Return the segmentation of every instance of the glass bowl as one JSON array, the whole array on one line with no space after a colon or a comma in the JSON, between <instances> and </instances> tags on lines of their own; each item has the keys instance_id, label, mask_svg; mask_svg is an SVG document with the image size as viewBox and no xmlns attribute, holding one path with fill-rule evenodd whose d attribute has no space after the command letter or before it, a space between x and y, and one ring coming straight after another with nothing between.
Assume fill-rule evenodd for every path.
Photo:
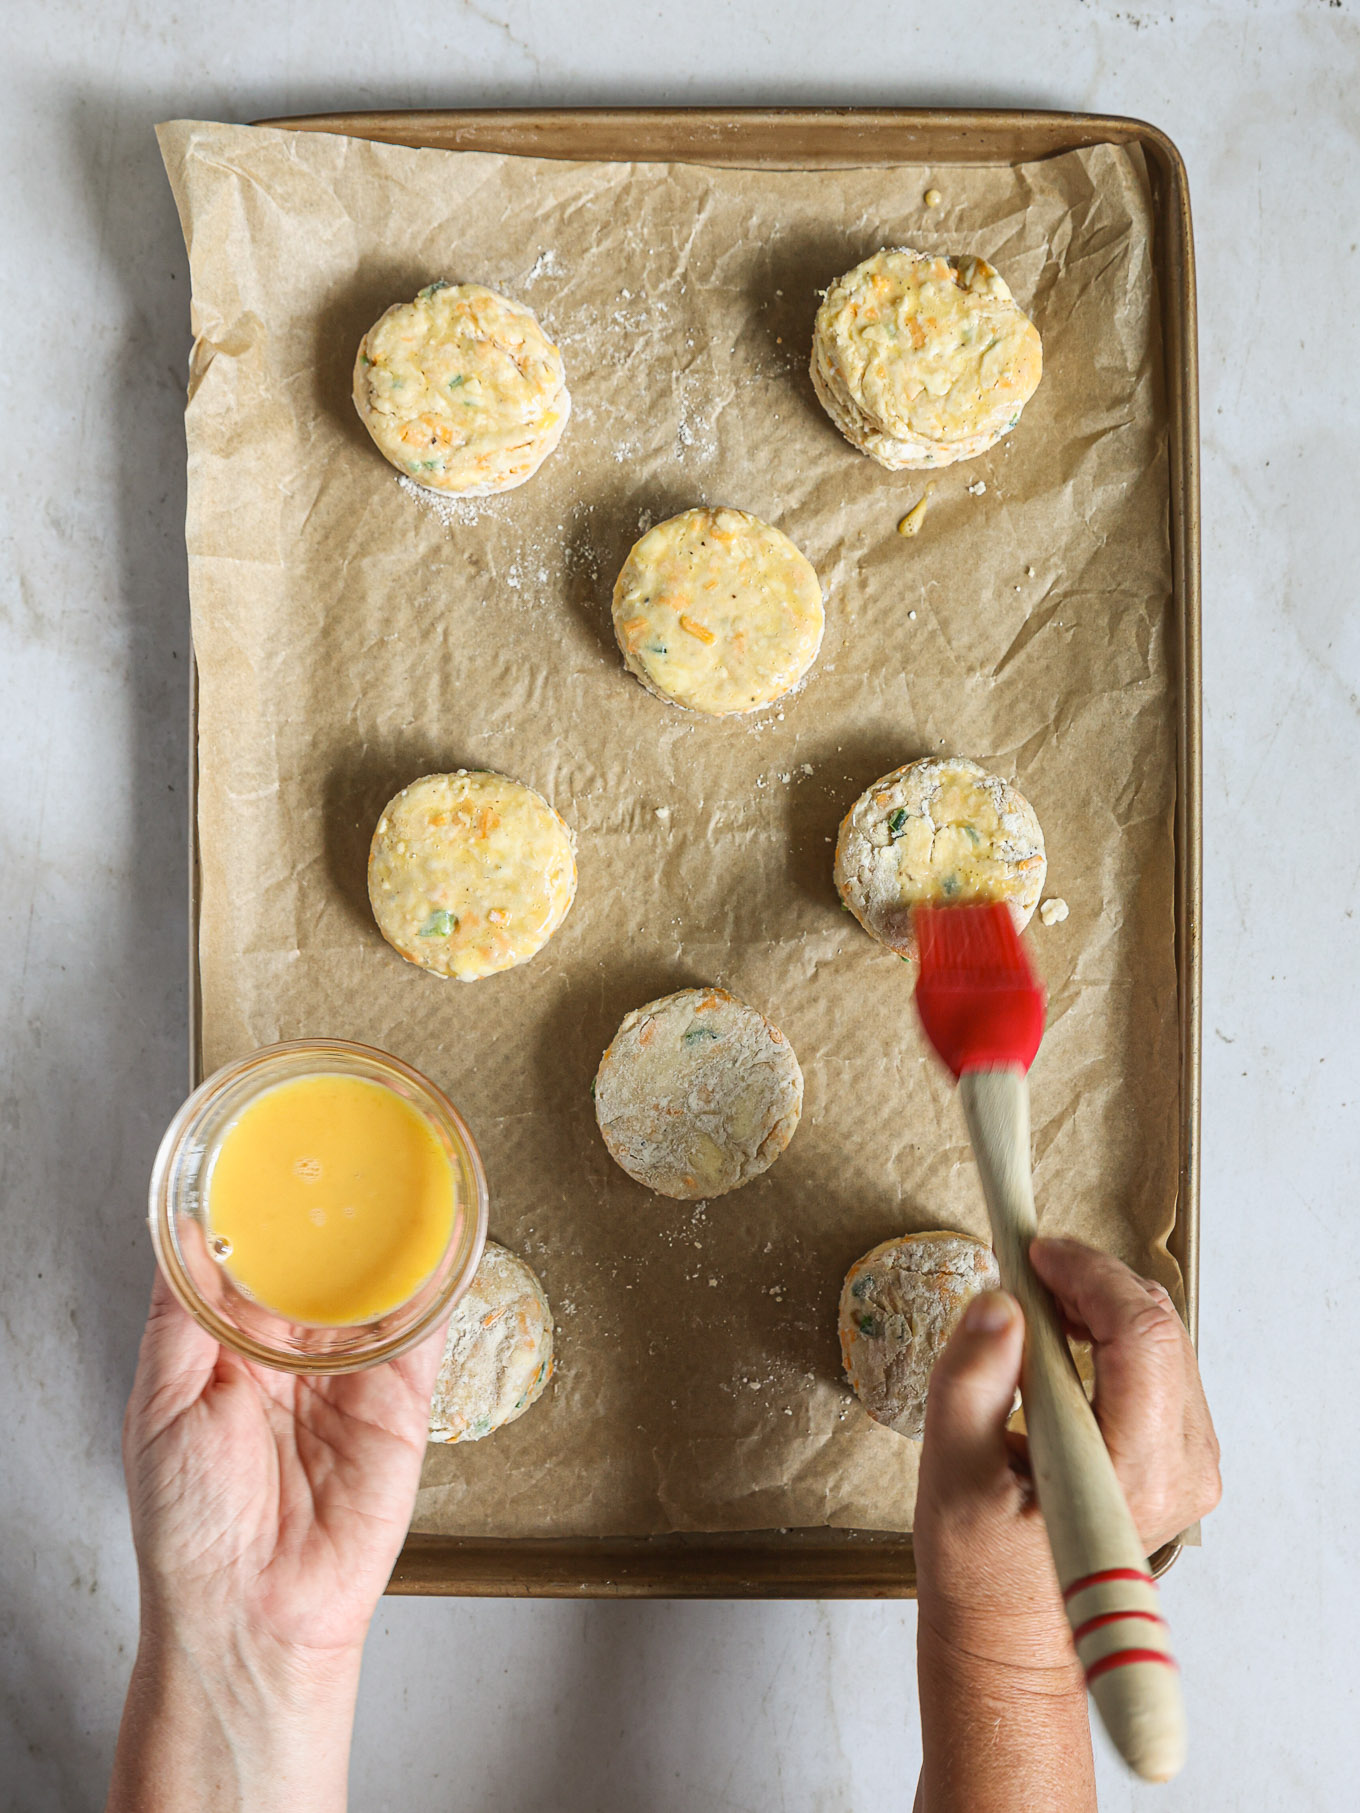
<instances>
[{"instance_id":1,"label":"glass bowl","mask_svg":"<svg viewBox=\"0 0 1360 1813\"><path fill-rule=\"evenodd\" d=\"M421 1340L465 1293L480 1260L486 1235L488 1198L483 1168L473 1137L455 1108L428 1079L389 1053L347 1041L316 1039L265 1046L208 1078L181 1107L166 1132L153 1166L148 1217L158 1264L178 1301L219 1343L246 1358L279 1370L318 1375L353 1371L389 1360ZM422 1114L448 1157L454 1188L454 1217L449 1241L436 1269L406 1301L372 1321L349 1326L311 1325L286 1319L245 1292L209 1250L207 1183L214 1156L227 1130L256 1097L280 1084L316 1074L358 1077L392 1090Z\"/></svg>"}]
</instances>

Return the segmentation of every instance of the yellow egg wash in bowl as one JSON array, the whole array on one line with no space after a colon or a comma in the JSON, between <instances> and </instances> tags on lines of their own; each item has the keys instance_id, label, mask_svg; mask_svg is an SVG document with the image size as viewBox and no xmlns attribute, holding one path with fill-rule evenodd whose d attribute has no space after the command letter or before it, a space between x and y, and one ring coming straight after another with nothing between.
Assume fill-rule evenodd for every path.
<instances>
[{"instance_id":1,"label":"yellow egg wash in bowl","mask_svg":"<svg viewBox=\"0 0 1360 1813\"><path fill-rule=\"evenodd\" d=\"M456 1110L430 1081L389 1054L341 1041L301 1041L262 1050L211 1077L180 1110L163 1141L152 1177L150 1220L159 1263L178 1299L223 1345L267 1365L306 1373L351 1370L390 1358L427 1334L468 1287L482 1252L486 1227L486 1186L475 1144Z\"/></svg>"},{"instance_id":2,"label":"yellow egg wash in bowl","mask_svg":"<svg viewBox=\"0 0 1360 1813\"><path fill-rule=\"evenodd\" d=\"M322 1073L277 1085L251 1101L225 1131L209 1174L207 1204L210 1246L242 1290L291 1320L331 1326L371 1321L404 1303L434 1271L449 1239L454 1213L454 1183L448 1159L424 1116L403 1098L368 1078Z\"/></svg>"}]
</instances>

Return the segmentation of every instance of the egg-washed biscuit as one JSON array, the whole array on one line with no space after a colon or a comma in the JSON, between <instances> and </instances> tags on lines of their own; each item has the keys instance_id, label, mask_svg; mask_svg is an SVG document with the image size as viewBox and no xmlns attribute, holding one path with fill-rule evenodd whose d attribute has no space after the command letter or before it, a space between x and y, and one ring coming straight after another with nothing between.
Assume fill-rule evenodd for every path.
<instances>
[{"instance_id":1,"label":"egg-washed biscuit","mask_svg":"<svg viewBox=\"0 0 1360 1813\"><path fill-rule=\"evenodd\" d=\"M535 1271L505 1248L487 1241L480 1264L468 1288L453 1310L429 1414L429 1440L442 1443L478 1440L519 1417L540 1397L554 1371L552 1312Z\"/></svg>"},{"instance_id":2,"label":"egg-washed biscuit","mask_svg":"<svg viewBox=\"0 0 1360 1813\"><path fill-rule=\"evenodd\" d=\"M353 393L357 411L382 454L416 484L443 494L466 497L491 495L518 486L533 474L559 442L571 409L562 359L529 307L476 284L455 285L440 281L427 286L412 302L393 305L363 337L355 362Z\"/></svg>"},{"instance_id":3,"label":"egg-washed biscuit","mask_svg":"<svg viewBox=\"0 0 1360 1813\"><path fill-rule=\"evenodd\" d=\"M983 259L947 257L885 247L830 286L816 315L811 363L813 387L832 421L849 442L889 469L936 467L977 456L1014 427L1042 377L1042 350L1038 331L1016 304L1003 278Z\"/></svg>"},{"instance_id":4,"label":"egg-washed biscuit","mask_svg":"<svg viewBox=\"0 0 1360 1813\"><path fill-rule=\"evenodd\" d=\"M842 1360L849 1383L871 1417L900 1434L919 1440L923 1433L929 1375L971 1298L983 1291L999 1289L999 1271L990 1246L968 1235L928 1231L882 1242L854 1264L845 1278L839 1305L839 1330Z\"/></svg>"},{"instance_id":5,"label":"egg-washed biscuit","mask_svg":"<svg viewBox=\"0 0 1360 1813\"><path fill-rule=\"evenodd\" d=\"M751 712L774 702L799 684L817 657L825 625L820 585L811 563L782 532L744 512L729 508L694 508L653 527L632 548L614 586L612 610L616 636L627 667L648 689L669 702L706 715L721 716Z\"/></svg>"},{"instance_id":6,"label":"egg-washed biscuit","mask_svg":"<svg viewBox=\"0 0 1360 1813\"><path fill-rule=\"evenodd\" d=\"M529 787L495 772L462 770L419 778L388 802L375 829L368 862L368 893L379 931L403 958L440 976L471 982L528 960L547 942L566 916L576 891L576 866L571 832L553 808Z\"/></svg>"},{"instance_id":7,"label":"egg-washed biscuit","mask_svg":"<svg viewBox=\"0 0 1360 1813\"><path fill-rule=\"evenodd\" d=\"M632 1178L661 1195L686 1200L715 1197L741 1186L767 1169L789 1143L800 1117L804 1077L788 1040L758 1011L720 988L690 988L654 1001L626 1016L600 1062L593 1089L598 1125L610 1155Z\"/></svg>"},{"instance_id":8,"label":"egg-washed biscuit","mask_svg":"<svg viewBox=\"0 0 1360 1813\"><path fill-rule=\"evenodd\" d=\"M1043 835L1033 809L1015 787L964 757L928 757L908 764L880 779L859 798L841 823L835 854L834 875L840 898L867 932L905 958L916 955L910 912L916 904L967 903L1006 900L1019 930L1028 922L1040 898L1047 866Z\"/></svg>"},{"instance_id":9,"label":"egg-washed biscuit","mask_svg":"<svg viewBox=\"0 0 1360 1813\"><path fill-rule=\"evenodd\" d=\"M826 372L820 347L814 346L811 374L814 390L832 422L853 446L890 470L934 468L972 458L986 451L993 443L993 437L982 434L973 435L946 448L938 443L919 441L908 442L875 429L862 413L855 410L836 393Z\"/></svg>"}]
</instances>

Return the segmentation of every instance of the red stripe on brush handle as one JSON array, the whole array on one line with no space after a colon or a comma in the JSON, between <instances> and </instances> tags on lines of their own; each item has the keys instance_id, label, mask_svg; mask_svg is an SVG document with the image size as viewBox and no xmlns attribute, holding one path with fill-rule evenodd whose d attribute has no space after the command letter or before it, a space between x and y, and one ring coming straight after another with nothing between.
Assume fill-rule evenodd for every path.
<instances>
[{"instance_id":1,"label":"red stripe on brush handle","mask_svg":"<svg viewBox=\"0 0 1360 1813\"><path fill-rule=\"evenodd\" d=\"M1085 1680L1088 1688L1100 1677L1116 1668L1134 1663L1145 1662L1159 1663L1178 1671L1178 1666L1173 1657L1167 1653L1159 1650L1142 1648L1127 1648L1101 1658L1085 1670Z\"/></svg>"},{"instance_id":2,"label":"red stripe on brush handle","mask_svg":"<svg viewBox=\"0 0 1360 1813\"><path fill-rule=\"evenodd\" d=\"M1072 1635L1074 1644L1079 1644L1089 1634L1095 1630L1115 1622L1130 1619L1139 1619L1155 1623L1166 1628L1166 1620L1157 1613L1149 1610L1137 1609L1119 1611L1111 1611L1092 1617L1073 1630Z\"/></svg>"},{"instance_id":3,"label":"red stripe on brush handle","mask_svg":"<svg viewBox=\"0 0 1360 1813\"><path fill-rule=\"evenodd\" d=\"M1077 1580L1064 1589L1063 1596L1065 1603L1075 1596L1093 1586L1112 1581L1140 1581L1156 1590L1156 1582L1149 1573L1135 1568L1117 1567L1103 1570Z\"/></svg>"}]
</instances>

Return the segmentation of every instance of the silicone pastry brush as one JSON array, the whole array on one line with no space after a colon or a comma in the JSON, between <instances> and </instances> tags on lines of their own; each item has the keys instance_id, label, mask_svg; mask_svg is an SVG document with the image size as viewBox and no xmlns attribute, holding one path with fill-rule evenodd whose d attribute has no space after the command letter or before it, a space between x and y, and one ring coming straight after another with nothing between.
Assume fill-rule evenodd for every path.
<instances>
[{"instance_id":1,"label":"silicone pastry brush","mask_svg":"<svg viewBox=\"0 0 1360 1813\"><path fill-rule=\"evenodd\" d=\"M1176 1774L1185 1759L1186 1729L1180 1682L1146 1556L1074 1365L1055 1303L1031 1268L1027 1249L1038 1232L1031 1176L1028 1072L1043 1036L1045 1000L1005 904L916 908L913 922L921 959L916 999L927 1038L956 1078L980 1172L1001 1279L1023 1310L1026 1332L1021 1381L1032 1473L1079 1659L1107 1731L1127 1763L1144 1779L1163 1782Z\"/></svg>"}]
</instances>

